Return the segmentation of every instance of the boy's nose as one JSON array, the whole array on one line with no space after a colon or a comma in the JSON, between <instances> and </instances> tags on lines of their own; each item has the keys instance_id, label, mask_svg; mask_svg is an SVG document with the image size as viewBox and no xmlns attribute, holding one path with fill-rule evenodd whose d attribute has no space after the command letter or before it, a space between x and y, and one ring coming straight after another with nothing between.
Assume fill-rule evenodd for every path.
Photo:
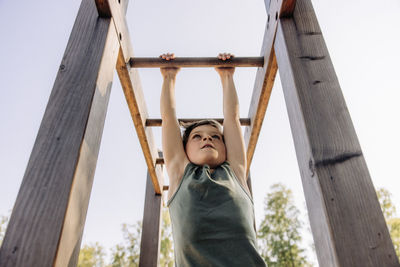
<instances>
[{"instance_id":1,"label":"boy's nose","mask_svg":"<svg viewBox=\"0 0 400 267\"><path fill-rule=\"evenodd\" d=\"M209 140L212 141L212 140L211 136L205 136L204 138L203 136L203 141Z\"/></svg>"}]
</instances>

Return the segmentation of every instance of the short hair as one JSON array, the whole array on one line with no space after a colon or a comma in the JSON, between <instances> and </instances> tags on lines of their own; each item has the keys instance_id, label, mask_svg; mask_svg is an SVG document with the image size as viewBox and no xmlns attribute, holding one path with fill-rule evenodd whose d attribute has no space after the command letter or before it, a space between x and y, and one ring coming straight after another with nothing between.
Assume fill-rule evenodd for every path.
<instances>
[{"instance_id":1,"label":"short hair","mask_svg":"<svg viewBox=\"0 0 400 267\"><path fill-rule=\"evenodd\" d=\"M194 122L186 123L182 125L184 128L182 139L184 148L186 151L186 145L188 141L190 133L197 127L205 125L210 125L214 127L220 132L222 136L222 140L224 141L223 135L222 132L222 126L218 121L209 119L205 119L203 120L196 121Z\"/></svg>"}]
</instances>

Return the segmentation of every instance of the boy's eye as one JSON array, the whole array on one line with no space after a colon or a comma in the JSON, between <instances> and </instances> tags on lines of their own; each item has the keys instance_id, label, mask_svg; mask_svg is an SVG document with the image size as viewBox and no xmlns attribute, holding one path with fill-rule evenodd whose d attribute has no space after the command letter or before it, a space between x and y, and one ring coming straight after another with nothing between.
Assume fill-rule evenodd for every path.
<instances>
[{"instance_id":1,"label":"boy's eye","mask_svg":"<svg viewBox=\"0 0 400 267\"><path fill-rule=\"evenodd\" d=\"M196 135L193 135L193 139L200 138L202 137L198 134L194 134Z\"/></svg>"},{"instance_id":2,"label":"boy's eye","mask_svg":"<svg viewBox=\"0 0 400 267\"><path fill-rule=\"evenodd\" d=\"M220 136L218 135L213 135L212 138L214 138L220 140Z\"/></svg>"}]
</instances>

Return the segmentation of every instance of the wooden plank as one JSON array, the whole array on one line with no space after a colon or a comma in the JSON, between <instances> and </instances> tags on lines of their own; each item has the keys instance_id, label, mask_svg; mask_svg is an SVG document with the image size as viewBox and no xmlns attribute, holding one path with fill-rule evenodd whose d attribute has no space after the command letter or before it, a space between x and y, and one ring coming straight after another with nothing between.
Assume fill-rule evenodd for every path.
<instances>
[{"instance_id":1,"label":"wooden plank","mask_svg":"<svg viewBox=\"0 0 400 267\"><path fill-rule=\"evenodd\" d=\"M156 194L152 185L151 177L148 172L147 179L145 201L144 212L142 224L142 230L140 250L140 254L139 267L157 267L158 263L160 246L161 222L162 199L161 195Z\"/></svg>"},{"instance_id":2,"label":"wooden plank","mask_svg":"<svg viewBox=\"0 0 400 267\"><path fill-rule=\"evenodd\" d=\"M152 130L150 127L146 127L146 120L149 118L138 71L130 67L128 61L133 55L133 51L130 39L124 39L120 40L120 49L117 62L117 71L133 122L134 123L139 140L150 175L153 182L154 188L157 194L162 194L163 174L159 165L156 165L156 162L158 151L155 144ZM116 6L115 1L109 1L114 21L117 29L119 27L127 30L125 16L122 16L121 7Z\"/></svg>"},{"instance_id":3,"label":"wooden plank","mask_svg":"<svg viewBox=\"0 0 400 267\"><path fill-rule=\"evenodd\" d=\"M127 63L132 56L133 58L133 51L129 36L129 32L125 16L124 3L120 4L115 1L108 1L111 11L116 31L119 37L120 47L117 63L117 70L119 77L127 102L138 136L149 172L155 189L158 194L162 194L163 175L161 169L156 164L157 155L158 151L155 145L152 131L150 127L146 127L145 123L148 116L147 109L144 98L139 75L137 70L131 68Z\"/></svg>"},{"instance_id":4,"label":"wooden plank","mask_svg":"<svg viewBox=\"0 0 400 267\"><path fill-rule=\"evenodd\" d=\"M153 182L154 188L158 194L162 194L163 175L159 165L156 165L156 161L158 152L154 142L153 134L151 128L144 125L148 117L148 114L139 77L138 70L129 68L129 64L125 64L122 48L120 50L117 65L117 70L121 83L127 102L136 130L143 152L148 169Z\"/></svg>"},{"instance_id":5,"label":"wooden plank","mask_svg":"<svg viewBox=\"0 0 400 267\"><path fill-rule=\"evenodd\" d=\"M261 55L264 59L264 65L262 68L258 68L257 72L251 101L248 116L251 120L251 126L246 127L244 136L247 149L247 172L249 172L251 163L255 150L259 135L265 115L271 93L277 71L277 66L275 54L273 48L278 19L281 13L285 13L287 15L289 9L295 4L293 0L282 0L272 1L271 4L266 0L266 2L268 17L262 46Z\"/></svg>"},{"instance_id":6,"label":"wooden plank","mask_svg":"<svg viewBox=\"0 0 400 267\"><path fill-rule=\"evenodd\" d=\"M116 1L109 1L109 3L115 27L118 34L121 48L118 56L117 65L117 70L121 83L128 105L138 136L144 155L147 166L155 189L158 194L162 194L163 175L160 166L156 166L157 150L154 140L151 128L145 126L146 119L148 118L148 113L144 98L139 75L136 69L131 69L127 63L132 56L133 58L133 52L126 20L123 9L125 5L116 3Z\"/></svg>"},{"instance_id":7,"label":"wooden plank","mask_svg":"<svg viewBox=\"0 0 400 267\"><path fill-rule=\"evenodd\" d=\"M55 262L58 246L61 250L65 244L61 239L61 235L65 222L67 206L73 201L70 197L72 187L78 176L85 176L88 180L87 188L81 188L83 194L89 194L91 181L94 172L108 98L112 75L108 75L107 79L98 80L99 71L103 53L111 23L110 19L99 19L94 0L83 0L80 8L63 58L54 85L28 164L14 207L0 253L0 266L53 266ZM74 253L79 249L81 232L74 233L73 239L75 243ZM81 207L78 225L83 225L85 215L87 207ZM70 264L76 263L76 255L70 255ZM89 124L89 131L85 134L87 124ZM102 70L109 73L112 68Z\"/></svg>"},{"instance_id":8,"label":"wooden plank","mask_svg":"<svg viewBox=\"0 0 400 267\"><path fill-rule=\"evenodd\" d=\"M168 60L168 61L158 57L154 58L146 57L136 57L130 59L130 66L133 68L151 68L174 67L186 68L203 67L262 67L264 64L264 57L234 57L230 59L225 61L221 60L216 57L178 57L172 60Z\"/></svg>"},{"instance_id":9,"label":"wooden plank","mask_svg":"<svg viewBox=\"0 0 400 267\"><path fill-rule=\"evenodd\" d=\"M146 122L146 126L149 127L160 127L162 122L162 119L147 119ZM186 118L180 118L182 119L178 119L178 121L180 124L181 125L187 123L195 122L196 121L202 120L204 119ZM242 126L246 126L250 125L250 119L246 118L240 118L240 122ZM206 118L209 120L214 120L222 124L223 122L223 118Z\"/></svg>"},{"instance_id":10,"label":"wooden plank","mask_svg":"<svg viewBox=\"0 0 400 267\"><path fill-rule=\"evenodd\" d=\"M73 182L68 205L58 249L57 256L54 267L72 266L76 266L78 259L80 248L81 238L83 233L89 201L100 145L111 89L112 83L119 47L117 36L113 27L109 27L108 35L102 59L96 84L96 89L93 99L84 137L80 150L79 157Z\"/></svg>"},{"instance_id":11,"label":"wooden plank","mask_svg":"<svg viewBox=\"0 0 400 267\"><path fill-rule=\"evenodd\" d=\"M132 48L130 35L125 15L126 14L127 4L128 1L121 0L115 1L117 0L108 0L108 5L110 9L114 24L119 40L121 46L122 52L121 56L124 56L124 62L127 63L133 55L133 50ZM104 0L95 0L98 1L106 1Z\"/></svg>"},{"instance_id":12,"label":"wooden plank","mask_svg":"<svg viewBox=\"0 0 400 267\"><path fill-rule=\"evenodd\" d=\"M292 18L282 18L279 23L275 44L276 55L299 165L318 259L320 266L400 266L396 256L362 152L327 49L310 0L298 0Z\"/></svg>"}]
</instances>

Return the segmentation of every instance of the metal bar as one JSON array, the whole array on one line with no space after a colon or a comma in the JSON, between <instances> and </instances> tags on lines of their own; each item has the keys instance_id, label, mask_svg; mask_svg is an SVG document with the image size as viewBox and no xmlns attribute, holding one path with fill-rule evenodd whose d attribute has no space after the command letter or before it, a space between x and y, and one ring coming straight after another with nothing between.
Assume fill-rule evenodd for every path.
<instances>
[{"instance_id":1,"label":"metal bar","mask_svg":"<svg viewBox=\"0 0 400 267\"><path fill-rule=\"evenodd\" d=\"M260 67L264 66L264 57L235 57L225 61L221 60L216 57L178 57L172 60L168 60L168 61L158 57L157 58L141 57L135 57L130 59L129 63L132 68L151 68L174 67L184 67L188 68L201 67Z\"/></svg>"},{"instance_id":2,"label":"metal bar","mask_svg":"<svg viewBox=\"0 0 400 267\"><path fill-rule=\"evenodd\" d=\"M162 124L162 119L147 119L146 122L146 127L160 127ZM182 119L178 119L180 125L197 121L203 120L205 119L186 118ZM247 126L251 125L251 120L248 118L242 118L241 117L240 122L242 126ZM222 124L223 124L223 118L207 118L207 120L214 120Z\"/></svg>"}]
</instances>

